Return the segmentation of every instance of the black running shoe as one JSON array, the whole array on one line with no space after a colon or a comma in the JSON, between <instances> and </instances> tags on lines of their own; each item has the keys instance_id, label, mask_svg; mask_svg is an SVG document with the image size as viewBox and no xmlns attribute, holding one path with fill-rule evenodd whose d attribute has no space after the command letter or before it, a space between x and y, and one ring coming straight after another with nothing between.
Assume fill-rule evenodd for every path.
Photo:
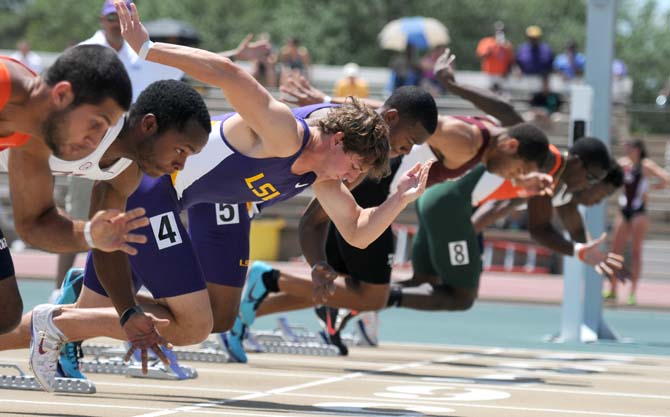
<instances>
[{"instance_id":1,"label":"black running shoe","mask_svg":"<svg viewBox=\"0 0 670 417\"><path fill-rule=\"evenodd\" d=\"M320 324L323 329L322 334L328 343L335 346L339 349L340 355L344 356L348 355L348 348L343 342L341 337L342 323L346 324L346 320L338 319L340 309L324 306L314 308Z\"/></svg>"}]
</instances>

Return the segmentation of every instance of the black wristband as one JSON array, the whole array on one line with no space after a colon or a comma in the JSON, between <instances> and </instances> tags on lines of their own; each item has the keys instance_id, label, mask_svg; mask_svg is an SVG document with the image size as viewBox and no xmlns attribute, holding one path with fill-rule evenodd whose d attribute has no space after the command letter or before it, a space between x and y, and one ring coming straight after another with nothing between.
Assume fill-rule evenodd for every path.
<instances>
[{"instance_id":1,"label":"black wristband","mask_svg":"<svg viewBox=\"0 0 670 417\"><path fill-rule=\"evenodd\" d=\"M131 316L137 313L144 313L143 309L139 305L135 305L135 306L129 308L124 311L120 317L120 325L123 327L127 321L131 318Z\"/></svg>"}]
</instances>

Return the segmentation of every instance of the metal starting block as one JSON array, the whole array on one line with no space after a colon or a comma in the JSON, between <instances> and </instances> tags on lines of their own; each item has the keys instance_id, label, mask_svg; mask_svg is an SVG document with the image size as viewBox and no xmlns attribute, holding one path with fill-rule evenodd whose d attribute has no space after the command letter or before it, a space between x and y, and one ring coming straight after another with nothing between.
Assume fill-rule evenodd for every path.
<instances>
[{"instance_id":1,"label":"metal starting block","mask_svg":"<svg viewBox=\"0 0 670 417\"><path fill-rule=\"evenodd\" d=\"M261 331L249 332L247 339L245 341L245 346L248 350L272 353L305 355L324 356L339 356L339 349L335 346L328 344L327 339L324 334L311 332L303 326L290 324L285 317L279 317L277 329L273 331ZM353 344L353 337L349 335L345 335L342 340L347 344Z\"/></svg>"},{"instance_id":2,"label":"metal starting block","mask_svg":"<svg viewBox=\"0 0 670 417\"><path fill-rule=\"evenodd\" d=\"M204 341L200 349L193 350L181 349L175 349L171 351L179 361L190 361L216 363L225 363L229 362L229 357L226 352L221 349L217 343L210 341ZM122 346L102 345L91 344L93 345L83 345L82 348L85 355L89 355L97 358L114 357L122 358L126 353Z\"/></svg>"},{"instance_id":3,"label":"metal starting block","mask_svg":"<svg viewBox=\"0 0 670 417\"><path fill-rule=\"evenodd\" d=\"M0 389L22 390L43 391L43 389L37 381L34 376L28 376L18 365L10 364L0 364L0 368L6 368L16 370L16 375L0 375ZM69 378L64 378L56 377L56 392L67 393L92 394L96 393L96 387L91 381L83 379Z\"/></svg>"},{"instance_id":4,"label":"metal starting block","mask_svg":"<svg viewBox=\"0 0 670 417\"><path fill-rule=\"evenodd\" d=\"M196 370L189 366L180 364L178 359L172 351L165 349L163 352L170 361L170 365L166 368L158 358L152 355L149 359L148 370L146 375L142 373L142 367L139 352L135 352L130 363L126 363L122 360L126 350L123 346L118 347L101 345L93 345L83 347L84 353L92 356L96 359L85 361L81 361L81 368L83 372L93 373L114 374L121 374L131 377L155 379L175 380L194 379L199 375Z\"/></svg>"}]
</instances>

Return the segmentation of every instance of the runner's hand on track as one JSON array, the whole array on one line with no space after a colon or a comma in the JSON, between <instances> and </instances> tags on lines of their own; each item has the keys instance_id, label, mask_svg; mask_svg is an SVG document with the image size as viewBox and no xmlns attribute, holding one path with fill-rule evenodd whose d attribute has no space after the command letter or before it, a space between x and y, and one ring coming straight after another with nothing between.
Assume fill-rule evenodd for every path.
<instances>
[{"instance_id":1,"label":"runner's hand on track","mask_svg":"<svg viewBox=\"0 0 670 417\"><path fill-rule=\"evenodd\" d=\"M315 104L323 103L326 94L312 86L306 78L298 73L291 73L281 85L280 90L282 94L282 99L285 103L300 106L305 106Z\"/></svg>"},{"instance_id":2,"label":"runner's hand on track","mask_svg":"<svg viewBox=\"0 0 670 417\"><path fill-rule=\"evenodd\" d=\"M422 195L426 188L426 185L430 168L434 160L431 160L423 164L419 163L415 164L413 167L403 174L398 184L397 190L394 195L400 195L405 204L408 204L417 199Z\"/></svg>"},{"instance_id":3,"label":"runner's hand on track","mask_svg":"<svg viewBox=\"0 0 670 417\"><path fill-rule=\"evenodd\" d=\"M140 50L145 41L149 40L149 33L143 25L140 20L136 5L132 3L127 7L125 0L115 0L114 4L119 18L122 35L134 51L139 53Z\"/></svg>"},{"instance_id":4,"label":"runner's hand on track","mask_svg":"<svg viewBox=\"0 0 670 417\"><path fill-rule=\"evenodd\" d=\"M136 208L126 212L113 209L98 211L91 220L91 237L96 248L102 251L107 252L122 251L130 255L136 255L138 250L128 244L130 243L146 243L147 237L143 235L130 233L131 231L148 225L149 221L143 208Z\"/></svg>"},{"instance_id":5,"label":"runner's hand on track","mask_svg":"<svg viewBox=\"0 0 670 417\"><path fill-rule=\"evenodd\" d=\"M338 276L337 272L328 264L325 262L317 262L312 268L311 272L313 288L312 297L315 304L326 304L329 295L333 295L335 292L335 285L334 281Z\"/></svg>"},{"instance_id":6,"label":"runner's hand on track","mask_svg":"<svg viewBox=\"0 0 670 417\"><path fill-rule=\"evenodd\" d=\"M172 349L172 345L163 338L157 331L156 326L161 327L169 325L169 320L165 319L159 319L150 314L139 313L135 313L124 324L123 329L131 345L124 357L125 362L129 361L135 350L141 350L142 373L147 375L148 369L148 349L152 350L163 363L165 366L169 366L170 362L161 349L162 345L168 349Z\"/></svg>"}]
</instances>

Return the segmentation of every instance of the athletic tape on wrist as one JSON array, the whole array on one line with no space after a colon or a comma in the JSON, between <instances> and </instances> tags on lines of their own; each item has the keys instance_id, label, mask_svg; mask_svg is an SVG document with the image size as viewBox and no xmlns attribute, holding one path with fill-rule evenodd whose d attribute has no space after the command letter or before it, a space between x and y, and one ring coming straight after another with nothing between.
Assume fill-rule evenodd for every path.
<instances>
[{"instance_id":1,"label":"athletic tape on wrist","mask_svg":"<svg viewBox=\"0 0 670 417\"><path fill-rule=\"evenodd\" d=\"M585 254L586 248L584 244L580 243L575 243L574 246L574 251L573 256L577 257L580 261L585 261Z\"/></svg>"},{"instance_id":2,"label":"athletic tape on wrist","mask_svg":"<svg viewBox=\"0 0 670 417\"><path fill-rule=\"evenodd\" d=\"M143 43L138 54L140 58L145 59L150 49L153 47L154 43L149 39Z\"/></svg>"},{"instance_id":3,"label":"athletic tape on wrist","mask_svg":"<svg viewBox=\"0 0 670 417\"><path fill-rule=\"evenodd\" d=\"M84 236L86 242L91 249L96 248L96 247L93 240L91 232L91 221L87 221L85 224L83 232Z\"/></svg>"},{"instance_id":4,"label":"athletic tape on wrist","mask_svg":"<svg viewBox=\"0 0 670 417\"><path fill-rule=\"evenodd\" d=\"M323 103L330 104L332 101L332 97L328 95L325 95L323 99Z\"/></svg>"}]
</instances>

